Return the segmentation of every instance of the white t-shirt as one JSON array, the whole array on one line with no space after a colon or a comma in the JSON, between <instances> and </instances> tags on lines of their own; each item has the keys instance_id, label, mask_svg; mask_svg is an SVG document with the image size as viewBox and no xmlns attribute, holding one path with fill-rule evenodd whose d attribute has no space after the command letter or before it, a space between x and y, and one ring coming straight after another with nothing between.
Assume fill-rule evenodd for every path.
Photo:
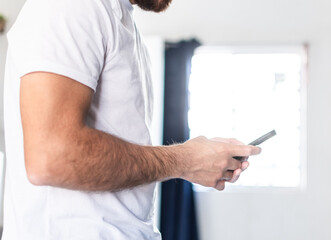
<instances>
[{"instance_id":1,"label":"white t-shirt","mask_svg":"<svg viewBox=\"0 0 331 240\"><path fill-rule=\"evenodd\" d=\"M3 240L104 240L161 239L160 234L153 224L153 208L155 184L150 184L114 193L107 192L95 193L69 190L46 186L39 187L31 184L27 178L24 162L22 130L20 115L19 99L20 77L28 73L38 71L51 72L66 76L82 83L96 91L88 117L89 126L139 144L150 144L149 126L151 121L152 108L151 81L148 55L132 18L132 6L128 0L27 0L16 22L8 35L9 45L7 59L5 81L5 134L7 163L5 185L4 229Z\"/></svg>"}]
</instances>

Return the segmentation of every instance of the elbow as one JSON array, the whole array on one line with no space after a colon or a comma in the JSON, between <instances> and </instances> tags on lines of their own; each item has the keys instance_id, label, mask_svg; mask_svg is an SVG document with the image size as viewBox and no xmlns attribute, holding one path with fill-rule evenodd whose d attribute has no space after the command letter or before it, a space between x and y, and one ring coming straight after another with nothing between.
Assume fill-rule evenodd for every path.
<instances>
[{"instance_id":1,"label":"elbow","mask_svg":"<svg viewBox=\"0 0 331 240\"><path fill-rule=\"evenodd\" d=\"M59 136L58 134L48 134L47 140L44 138L33 137L29 137L25 136L24 141L24 158L26 174L27 179L32 185L39 186L49 186L60 187L70 178L71 171L70 173L71 168L68 162L70 161L67 159L73 155L71 153L72 149L68 143L70 143L71 139Z\"/></svg>"},{"instance_id":2,"label":"elbow","mask_svg":"<svg viewBox=\"0 0 331 240\"><path fill-rule=\"evenodd\" d=\"M47 182L44 176L43 176L38 172L33 171L29 169L27 169L27 177L29 181L32 185L39 186L44 186L48 185L45 183Z\"/></svg>"},{"instance_id":3,"label":"elbow","mask_svg":"<svg viewBox=\"0 0 331 240\"><path fill-rule=\"evenodd\" d=\"M29 181L32 185L38 186L42 186L53 185L54 177L51 164L52 160L51 157L41 153L34 154L30 153L26 154L25 155L25 165L27 177Z\"/></svg>"}]
</instances>

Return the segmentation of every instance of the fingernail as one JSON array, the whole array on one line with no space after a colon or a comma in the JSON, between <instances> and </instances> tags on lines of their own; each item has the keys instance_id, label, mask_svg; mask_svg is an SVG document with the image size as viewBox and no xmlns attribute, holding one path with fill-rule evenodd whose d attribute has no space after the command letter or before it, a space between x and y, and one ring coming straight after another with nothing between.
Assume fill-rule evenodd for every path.
<instances>
[{"instance_id":1,"label":"fingernail","mask_svg":"<svg viewBox=\"0 0 331 240\"><path fill-rule=\"evenodd\" d=\"M240 175L239 174L236 178L231 181L233 183L234 183L239 179Z\"/></svg>"}]
</instances>

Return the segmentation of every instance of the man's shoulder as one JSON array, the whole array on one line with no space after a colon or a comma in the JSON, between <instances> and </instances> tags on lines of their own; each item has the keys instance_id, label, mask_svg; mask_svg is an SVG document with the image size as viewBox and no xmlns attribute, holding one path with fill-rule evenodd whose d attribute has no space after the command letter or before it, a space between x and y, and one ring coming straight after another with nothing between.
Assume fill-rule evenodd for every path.
<instances>
[{"instance_id":1,"label":"man's shoulder","mask_svg":"<svg viewBox=\"0 0 331 240\"><path fill-rule=\"evenodd\" d=\"M38 16L57 16L59 17L67 15L70 16L80 15L86 17L84 18L89 18L91 15L91 13L96 13L99 17L103 16L102 12L111 10L114 0L27 0L21 12L22 14L27 13L32 13Z\"/></svg>"},{"instance_id":2,"label":"man's shoulder","mask_svg":"<svg viewBox=\"0 0 331 240\"><path fill-rule=\"evenodd\" d=\"M105 30L109 28L108 24L111 24L110 18L114 15L111 3L114 0L27 0L20 13L8 36L17 34L21 36L24 35L31 35L41 31L45 31L48 32L49 30L56 31L64 28L74 32L80 28L89 29L101 29Z\"/></svg>"}]
</instances>

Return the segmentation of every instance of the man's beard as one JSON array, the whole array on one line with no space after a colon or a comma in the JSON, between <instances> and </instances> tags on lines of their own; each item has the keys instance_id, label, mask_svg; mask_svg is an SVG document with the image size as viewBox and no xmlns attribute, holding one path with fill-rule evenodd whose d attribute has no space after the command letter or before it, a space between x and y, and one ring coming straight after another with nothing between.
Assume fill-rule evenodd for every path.
<instances>
[{"instance_id":1,"label":"man's beard","mask_svg":"<svg viewBox=\"0 0 331 240\"><path fill-rule=\"evenodd\" d=\"M160 12L166 10L172 1L173 0L134 0L134 3L138 5L141 9L149 11Z\"/></svg>"}]
</instances>

